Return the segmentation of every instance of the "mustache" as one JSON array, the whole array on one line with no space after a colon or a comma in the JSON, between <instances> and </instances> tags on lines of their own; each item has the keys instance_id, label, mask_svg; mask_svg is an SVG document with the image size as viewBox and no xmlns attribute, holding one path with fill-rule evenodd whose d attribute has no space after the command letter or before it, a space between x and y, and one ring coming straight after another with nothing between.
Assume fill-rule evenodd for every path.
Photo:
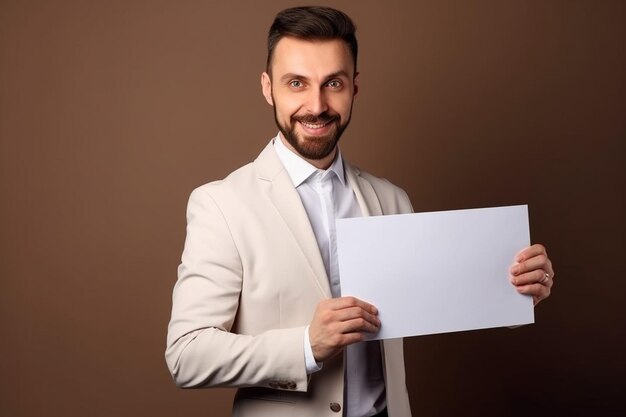
<instances>
[{"instance_id":1,"label":"mustache","mask_svg":"<svg viewBox=\"0 0 626 417\"><path fill-rule=\"evenodd\" d=\"M292 116L292 120L305 123L312 124L326 124L334 121L338 118L336 115L332 115L326 112L325 112L316 116L309 114L301 116Z\"/></svg>"}]
</instances>

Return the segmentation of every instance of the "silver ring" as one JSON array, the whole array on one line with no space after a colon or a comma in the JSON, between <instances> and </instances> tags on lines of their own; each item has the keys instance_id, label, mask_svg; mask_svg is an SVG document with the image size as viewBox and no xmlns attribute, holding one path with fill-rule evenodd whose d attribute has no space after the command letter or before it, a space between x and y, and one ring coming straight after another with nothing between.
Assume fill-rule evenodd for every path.
<instances>
[{"instance_id":1,"label":"silver ring","mask_svg":"<svg viewBox=\"0 0 626 417\"><path fill-rule=\"evenodd\" d=\"M539 282L542 284L548 281L550 277L550 275L546 272L543 279Z\"/></svg>"}]
</instances>

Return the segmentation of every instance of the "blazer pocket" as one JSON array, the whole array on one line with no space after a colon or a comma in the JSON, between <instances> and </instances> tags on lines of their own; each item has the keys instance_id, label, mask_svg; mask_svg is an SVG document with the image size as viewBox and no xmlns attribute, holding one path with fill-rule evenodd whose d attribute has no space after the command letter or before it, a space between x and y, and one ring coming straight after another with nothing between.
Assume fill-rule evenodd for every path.
<instances>
[{"instance_id":1,"label":"blazer pocket","mask_svg":"<svg viewBox=\"0 0 626 417\"><path fill-rule=\"evenodd\" d=\"M237 394L234 401L233 408L232 417L296 417L294 402L281 399L279 395L275 395L256 393L247 393L242 395Z\"/></svg>"},{"instance_id":2,"label":"blazer pocket","mask_svg":"<svg viewBox=\"0 0 626 417\"><path fill-rule=\"evenodd\" d=\"M274 389L259 387L251 387L249 388L243 388L238 390L235 396L235 403L241 400L244 401L262 401L274 403L279 403L292 406L295 405L295 400L289 395L284 394L291 394L290 392Z\"/></svg>"}]
</instances>

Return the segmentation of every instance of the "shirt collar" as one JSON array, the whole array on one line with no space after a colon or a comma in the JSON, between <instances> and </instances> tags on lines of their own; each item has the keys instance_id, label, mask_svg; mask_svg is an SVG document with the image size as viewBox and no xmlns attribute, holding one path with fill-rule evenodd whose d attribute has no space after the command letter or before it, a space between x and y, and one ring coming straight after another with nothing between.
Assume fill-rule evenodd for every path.
<instances>
[{"instance_id":1,"label":"shirt collar","mask_svg":"<svg viewBox=\"0 0 626 417\"><path fill-rule=\"evenodd\" d=\"M315 173L320 172L326 174L334 173L344 186L345 184L345 175L341 153L338 148L336 157L330 167L325 171L317 168L308 162L300 156L285 146L279 133L273 140L274 147L278 156L285 168L293 183L296 188L299 186Z\"/></svg>"}]
</instances>

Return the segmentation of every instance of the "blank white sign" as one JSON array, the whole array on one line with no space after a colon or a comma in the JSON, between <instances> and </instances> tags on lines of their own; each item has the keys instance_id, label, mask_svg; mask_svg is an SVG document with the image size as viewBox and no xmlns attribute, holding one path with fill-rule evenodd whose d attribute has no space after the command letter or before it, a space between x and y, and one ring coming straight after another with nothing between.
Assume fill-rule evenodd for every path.
<instances>
[{"instance_id":1,"label":"blank white sign","mask_svg":"<svg viewBox=\"0 0 626 417\"><path fill-rule=\"evenodd\" d=\"M383 339L534 323L533 298L519 294L509 280L509 270L517 253L530 244L527 205L343 219L336 221L338 254L342 296L355 296L376 306L382 323L380 331L369 339Z\"/></svg>"}]
</instances>

